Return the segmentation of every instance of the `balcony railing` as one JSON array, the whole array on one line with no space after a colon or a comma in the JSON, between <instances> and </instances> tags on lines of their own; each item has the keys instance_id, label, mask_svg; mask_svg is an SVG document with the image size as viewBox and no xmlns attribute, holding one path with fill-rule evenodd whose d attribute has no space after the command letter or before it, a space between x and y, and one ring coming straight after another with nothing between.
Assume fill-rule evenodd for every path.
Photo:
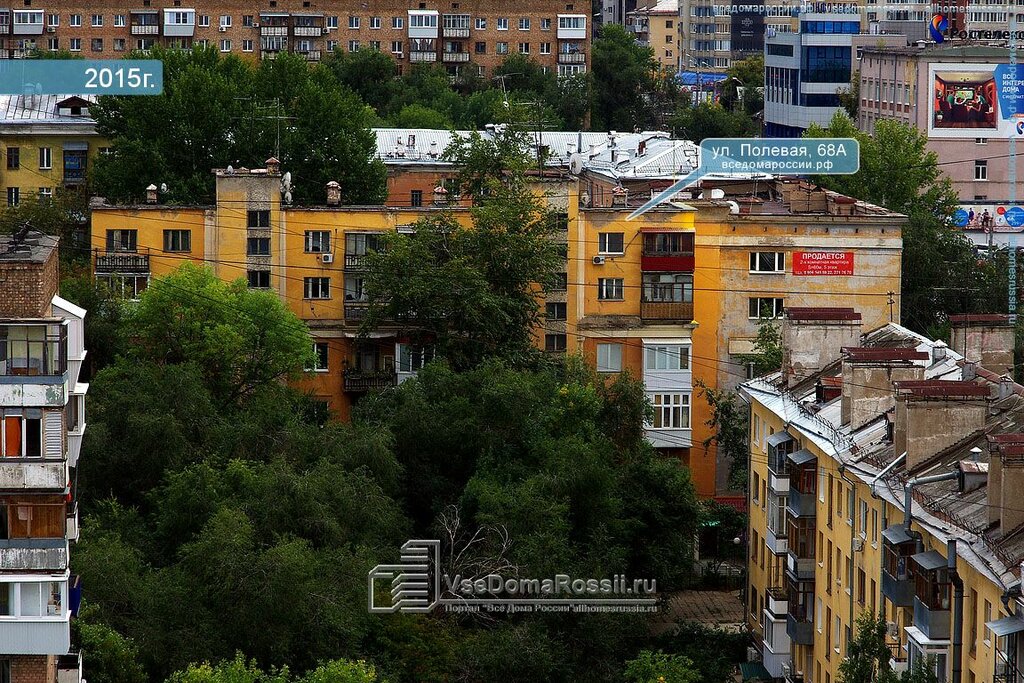
<instances>
[{"instance_id":1,"label":"balcony railing","mask_svg":"<svg viewBox=\"0 0 1024 683\"><path fill-rule=\"evenodd\" d=\"M296 51L296 55L297 54L303 57L308 61L320 61L321 57L321 51L317 50L309 50L307 51Z\"/></svg>"},{"instance_id":2,"label":"balcony railing","mask_svg":"<svg viewBox=\"0 0 1024 683\"><path fill-rule=\"evenodd\" d=\"M343 372L344 391L353 392L363 392L375 390L383 390L395 386L397 382L397 373L391 370L367 371L352 369Z\"/></svg>"},{"instance_id":3,"label":"balcony railing","mask_svg":"<svg viewBox=\"0 0 1024 683\"><path fill-rule=\"evenodd\" d=\"M456 27L446 27L441 30L444 38L468 38L470 34L470 29L467 27L454 28Z\"/></svg>"},{"instance_id":4,"label":"balcony railing","mask_svg":"<svg viewBox=\"0 0 1024 683\"><path fill-rule=\"evenodd\" d=\"M322 27L310 26L297 26L293 28L293 35L297 37L318 37L322 35L323 31Z\"/></svg>"},{"instance_id":5,"label":"balcony railing","mask_svg":"<svg viewBox=\"0 0 1024 683\"><path fill-rule=\"evenodd\" d=\"M442 61L447 62L468 62L470 58L469 52L443 52Z\"/></svg>"},{"instance_id":6,"label":"balcony railing","mask_svg":"<svg viewBox=\"0 0 1024 683\"><path fill-rule=\"evenodd\" d=\"M668 320L687 323L693 320L693 302L647 302L645 301L641 303L641 319L646 320Z\"/></svg>"},{"instance_id":7,"label":"balcony railing","mask_svg":"<svg viewBox=\"0 0 1024 683\"><path fill-rule=\"evenodd\" d=\"M100 274L110 274L114 273L123 274L135 273L140 274L150 273L150 258L148 250L144 248L134 251L126 251L102 249L94 249L95 263L95 273Z\"/></svg>"},{"instance_id":8,"label":"balcony railing","mask_svg":"<svg viewBox=\"0 0 1024 683\"><path fill-rule=\"evenodd\" d=\"M367 254L350 254L346 253L345 256L344 266L346 270L362 270L366 268L367 264L366 262Z\"/></svg>"},{"instance_id":9,"label":"balcony railing","mask_svg":"<svg viewBox=\"0 0 1024 683\"><path fill-rule=\"evenodd\" d=\"M410 62L437 62L437 52L433 51L410 51L409 56Z\"/></svg>"},{"instance_id":10,"label":"balcony railing","mask_svg":"<svg viewBox=\"0 0 1024 683\"><path fill-rule=\"evenodd\" d=\"M582 64L586 62L586 54L581 52L575 53L559 53L558 58L558 62L564 64Z\"/></svg>"},{"instance_id":11,"label":"balcony railing","mask_svg":"<svg viewBox=\"0 0 1024 683\"><path fill-rule=\"evenodd\" d=\"M143 24L133 24L131 27L131 35L159 35L159 25Z\"/></svg>"},{"instance_id":12,"label":"balcony railing","mask_svg":"<svg viewBox=\"0 0 1024 683\"><path fill-rule=\"evenodd\" d=\"M344 316L346 321L353 321L357 322L363 320L367 315L369 308L369 303L346 303L344 306Z\"/></svg>"},{"instance_id":13,"label":"balcony railing","mask_svg":"<svg viewBox=\"0 0 1024 683\"><path fill-rule=\"evenodd\" d=\"M288 26L270 26L262 25L260 28L260 36L288 36Z\"/></svg>"}]
</instances>

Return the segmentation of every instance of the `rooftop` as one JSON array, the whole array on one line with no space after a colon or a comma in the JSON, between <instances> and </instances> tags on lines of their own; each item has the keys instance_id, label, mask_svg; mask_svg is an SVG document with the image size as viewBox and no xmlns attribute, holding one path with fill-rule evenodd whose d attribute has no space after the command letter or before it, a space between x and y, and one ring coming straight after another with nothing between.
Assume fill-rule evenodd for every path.
<instances>
[{"instance_id":1,"label":"rooftop","mask_svg":"<svg viewBox=\"0 0 1024 683\"><path fill-rule=\"evenodd\" d=\"M95 121L88 116L88 108L93 102L81 96L63 94L65 95L0 95L0 125L20 125L37 123L60 124L83 124L95 125ZM80 111L80 114L73 114L72 111Z\"/></svg>"},{"instance_id":2,"label":"rooftop","mask_svg":"<svg viewBox=\"0 0 1024 683\"><path fill-rule=\"evenodd\" d=\"M58 243L58 238L35 231L31 231L22 240L17 240L11 235L0 235L0 262L45 263Z\"/></svg>"},{"instance_id":3,"label":"rooftop","mask_svg":"<svg viewBox=\"0 0 1024 683\"><path fill-rule=\"evenodd\" d=\"M873 54L919 56L925 60L986 59L997 58L1005 61L1009 55L1008 47L1003 47L983 45L955 45L947 43L939 44L930 43L922 47L912 46L864 46L862 55L867 56Z\"/></svg>"}]
</instances>

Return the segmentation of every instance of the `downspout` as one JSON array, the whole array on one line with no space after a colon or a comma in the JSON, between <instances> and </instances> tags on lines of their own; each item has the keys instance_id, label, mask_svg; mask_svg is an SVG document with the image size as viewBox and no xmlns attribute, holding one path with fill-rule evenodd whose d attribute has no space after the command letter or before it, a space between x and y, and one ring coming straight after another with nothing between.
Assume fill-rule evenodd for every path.
<instances>
[{"instance_id":1,"label":"downspout","mask_svg":"<svg viewBox=\"0 0 1024 683\"><path fill-rule=\"evenodd\" d=\"M905 484L904 501L904 528L908 535L916 539L918 552L923 551L923 541L920 533L912 530L912 493L913 487L926 484L956 479L960 476L955 469L947 473L912 478Z\"/></svg>"},{"instance_id":2,"label":"downspout","mask_svg":"<svg viewBox=\"0 0 1024 683\"><path fill-rule=\"evenodd\" d=\"M850 520L850 574L848 578L850 585L847 587L850 589L849 612L849 633L852 635L854 631L854 581L853 574L855 533L856 529L854 517L856 511L851 509L848 513ZM839 467L840 478L849 484L854 492L856 492L856 483L846 477L844 464ZM853 495L853 500L856 500L856 494ZM846 501L849 505L850 500Z\"/></svg>"},{"instance_id":3,"label":"downspout","mask_svg":"<svg viewBox=\"0 0 1024 683\"><path fill-rule=\"evenodd\" d=\"M962 644L964 583L957 571L957 561L956 538L950 538L947 543L947 562L954 591L952 623L952 650L951 683L961 683L962 671Z\"/></svg>"}]
</instances>

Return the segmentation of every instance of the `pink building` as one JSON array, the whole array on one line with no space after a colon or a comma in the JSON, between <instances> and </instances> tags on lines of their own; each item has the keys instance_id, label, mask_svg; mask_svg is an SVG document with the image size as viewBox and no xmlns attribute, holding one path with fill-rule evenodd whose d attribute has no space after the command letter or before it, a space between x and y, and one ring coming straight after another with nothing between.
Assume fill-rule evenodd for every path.
<instances>
[{"instance_id":1,"label":"pink building","mask_svg":"<svg viewBox=\"0 0 1024 683\"><path fill-rule=\"evenodd\" d=\"M1024 203L1020 182L1024 180L1024 134L1017 132L1017 122L1024 119L1004 118L996 92L995 67L1009 62L1008 48L985 46L928 45L896 48L874 47L863 49L860 62L860 102L858 124L861 131L873 132L876 120L894 119L914 125L928 135L928 148L937 154L941 168L952 180L964 208L961 218L971 221L968 229L977 243L987 241L986 231L990 226L996 233L1012 231L1014 220L1008 225L1004 216L1010 207L1008 141L1011 136L1018 138L1021 158L1017 160L1018 189L1015 204Z\"/></svg>"}]
</instances>

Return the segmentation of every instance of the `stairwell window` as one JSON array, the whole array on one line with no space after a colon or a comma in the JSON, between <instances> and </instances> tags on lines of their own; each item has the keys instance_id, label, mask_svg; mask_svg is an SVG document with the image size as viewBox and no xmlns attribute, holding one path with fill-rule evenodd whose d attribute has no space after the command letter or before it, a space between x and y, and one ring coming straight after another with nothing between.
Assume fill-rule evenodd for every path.
<instances>
[{"instance_id":1,"label":"stairwell window","mask_svg":"<svg viewBox=\"0 0 1024 683\"><path fill-rule=\"evenodd\" d=\"M249 210L247 213L247 228L270 228L270 210Z\"/></svg>"},{"instance_id":2,"label":"stairwell window","mask_svg":"<svg viewBox=\"0 0 1024 683\"><path fill-rule=\"evenodd\" d=\"M549 352L563 352L566 350L567 342L567 336L564 334L545 334L545 350Z\"/></svg>"},{"instance_id":3,"label":"stairwell window","mask_svg":"<svg viewBox=\"0 0 1024 683\"><path fill-rule=\"evenodd\" d=\"M567 304L563 302L550 302L546 304L546 318L550 320L566 320L567 316Z\"/></svg>"},{"instance_id":4,"label":"stairwell window","mask_svg":"<svg viewBox=\"0 0 1024 683\"><path fill-rule=\"evenodd\" d=\"M623 278L598 278L598 299L608 301L619 301L623 300L623 294L624 282Z\"/></svg>"},{"instance_id":5,"label":"stairwell window","mask_svg":"<svg viewBox=\"0 0 1024 683\"><path fill-rule=\"evenodd\" d=\"M248 270L247 275L248 287L255 289L266 289L270 287L270 270Z\"/></svg>"},{"instance_id":6,"label":"stairwell window","mask_svg":"<svg viewBox=\"0 0 1024 683\"><path fill-rule=\"evenodd\" d=\"M304 280L304 299L330 299L330 277L306 277Z\"/></svg>"},{"instance_id":7,"label":"stairwell window","mask_svg":"<svg viewBox=\"0 0 1024 683\"><path fill-rule=\"evenodd\" d=\"M271 253L270 238L266 237L247 237L247 256L269 256Z\"/></svg>"}]
</instances>

